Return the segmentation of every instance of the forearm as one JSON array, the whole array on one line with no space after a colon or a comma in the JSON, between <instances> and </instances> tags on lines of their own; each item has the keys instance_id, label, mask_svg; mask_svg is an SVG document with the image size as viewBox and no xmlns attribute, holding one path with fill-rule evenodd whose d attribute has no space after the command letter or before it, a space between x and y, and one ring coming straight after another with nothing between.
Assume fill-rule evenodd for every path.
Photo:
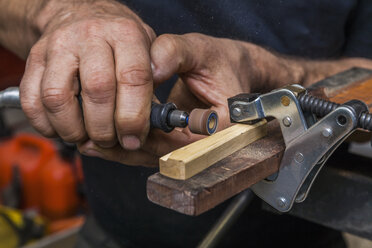
<instances>
[{"instance_id":1,"label":"forearm","mask_svg":"<svg viewBox=\"0 0 372 248\"><path fill-rule=\"evenodd\" d=\"M257 64L252 65L257 67L259 78L251 87L252 91L262 91L280 87L288 84L297 83L305 86L306 87L324 78L353 67L359 67L372 69L372 60L364 58L343 58L327 60L318 60L306 59L299 57L282 55L274 52L269 51L263 48L249 43L244 43L245 47L250 51L249 53L257 63Z\"/></svg>"},{"instance_id":2,"label":"forearm","mask_svg":"<svg viewBox=\"0 0 372 248\"><path fill-rule=\"evenodd\" d=\"M287 74L292 74L292 78L288 77L292 80L288 83L300 83L306 87L314 83L327 77L338 73L345 70L349 69L353 67L359 67L368 68L372 69L372 62L370 59L362 58L343 58L328 60L315 60L307 59L296 57L283 57L279 56L278 59L282 61L286 68ZM273 77L271 80L275 80ZM273 76L275 77L275 73Z\"/></svg>"},{"instance_id":3,"label":"forearm","mask_svg":"<svg viewBox=\"0 0 372 248\"><path fill-rule=\"evenodd\" d=\"M351 58L345 58L341 58L332 60L310 60L298 59L293 62L295 63L299 63L303 69L303 73L302 77L300 81L304 86L308 86L314 83L327 77L348 69L355 67L360 67L370 69L372 69L372 60L364 58L359 58L355 57Z\"/></svg>"},{"instance_id":4,"label":"forearm","mask_svg":"<svg viewBox=\"0 0 372 248\"><path fill-rule=\"evenodd\" d=\"M111 7L117 1L111 0L0 0L0 44L12 51L21 57L26 58L31 48L52 21L59 22L64 19L73 19L77 15L85 15L94 16L104 12L107 6ZM121 13L125 12L127 15L139 20L139 18L124 5L120 5L116 11ZM112 8L109 9L112 13Z\"/></svg>"},{"instance_id":5,"label":"forearm","mask_svg":"<svg viewBox=\"0 0 372 248\"><path fill-rule=\"evenodd\" d=\"M35 17L48 1L46 0L0 0L0 44L14 52L21 57L25 58L33 43L34 44L40 35L40 33L35 25L34 21Z\"/></svg>"}]
</instances>

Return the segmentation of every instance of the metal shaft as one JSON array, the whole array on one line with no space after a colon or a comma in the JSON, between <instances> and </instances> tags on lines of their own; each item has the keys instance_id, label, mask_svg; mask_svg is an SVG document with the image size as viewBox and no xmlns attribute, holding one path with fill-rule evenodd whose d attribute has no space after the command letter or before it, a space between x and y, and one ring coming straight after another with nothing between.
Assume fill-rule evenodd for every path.
<instances>
[{"instance_id":1,"label":"metal shaft","mask_svg":"<svg viewBox=\"0 0 372 248\"><path fill-rule=\"evenodd\" d=\"M17 87L11 87L1 91L0 92L0 108L5 108L3 107L10 108L21 108L19 93L19 88Z\"/></svg>"},{"instance_id":2,"label":"metal shaft","mask_svg":"<svg viewBox=\"0 0 372 248\"><path fill-rule=\"evenodd\" d=\"M186 112L178 110L174 103L169 103L161 104L152 102L151 109L150 122L152 128L157 128L162 130L165 132L170 132L176 127L181 127L183 128L187 126L188 122L188 115Z\"/></svg>"},{"instance_id":3,"label":"metal shaft","mask_svg":"<svg viewBox=\"0 0 372 248\"><path fill-rule=\"evenodd\" d=\"M198 248L211 248L216 246L224 235L230 228L234 224L237 219L250 203L254 196L253 192L249 189L247 189L235 197L234 201L230 204L222 215L212 228L201 242L199 243Z\"/></svg>"}]
</instances>

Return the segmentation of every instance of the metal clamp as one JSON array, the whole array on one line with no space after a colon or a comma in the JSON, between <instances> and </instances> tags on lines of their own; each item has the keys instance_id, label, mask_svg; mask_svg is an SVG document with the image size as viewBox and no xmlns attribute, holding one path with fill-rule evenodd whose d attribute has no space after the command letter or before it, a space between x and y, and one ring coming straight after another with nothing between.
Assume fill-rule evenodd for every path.
<instances>
[{"instance_id":1,"label":"metal clamp","mask_svg":"<svg viewBox=\"0 0 372 248\"><path fill-rule=\"evenodd\" d=\"M306 94L306 90L302 86L296 85L274 91L263 95L252 97L252 95L240 95L229 99L230 118L232 122L250 122L259 119L273 117L279 120L280 125L286 147L279 169L278 173L268 178L257 183L251 187L254 193L270 205L279 211L284 212L289 211L295 202L300 202L304 201L318 173L328 158L333 152L357 127L360 114L366 110L363 104L357 101L353 101L348 104L340 106L320 120L316 122L311 113L303 113L298 99L301 95Z\"/></svg>"}]
</instances>

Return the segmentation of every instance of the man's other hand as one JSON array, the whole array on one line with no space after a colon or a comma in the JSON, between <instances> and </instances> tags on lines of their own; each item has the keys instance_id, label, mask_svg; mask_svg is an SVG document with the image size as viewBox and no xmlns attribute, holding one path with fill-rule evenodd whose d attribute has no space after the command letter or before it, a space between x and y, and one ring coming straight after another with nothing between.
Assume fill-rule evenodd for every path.
<instances>
[{"instance_id":1,"label":"man's other hand","mask_svg":"<svg viewBox=\"0 0 372 248\"><path fill-rule=\"evenodd\" d=\"M44 135L49 137L57 135L69 142L79 143L94 142L98 147L109 148L119 144L127 150L135 150L140 148L148 134L150 109L153 92L153 83L150 56L150 46L155 37L153 30L148 26L128 8L114 1L63 1L53 0L48 2L35 21L41 33L41 38L32 48L27 60L26 70L20 86L22 108L34 127ZM84 150L87 155L95 155L94 151ZM79 93L83 101L80 108L78 97Z\"/></svg>"}]
</instances>

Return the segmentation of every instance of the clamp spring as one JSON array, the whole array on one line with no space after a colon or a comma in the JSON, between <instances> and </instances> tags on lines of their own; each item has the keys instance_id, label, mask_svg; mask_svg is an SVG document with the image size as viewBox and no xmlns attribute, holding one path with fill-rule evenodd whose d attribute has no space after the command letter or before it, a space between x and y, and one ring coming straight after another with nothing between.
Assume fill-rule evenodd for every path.
<instances>
[{"instance_id":1,"label":"clamp spring","mask_svg":"<svg viewBox=\"0 0 372 248\"><path fill-rule=\"evenodd\" d=\"M358 121L358 125L359 127L367 130L372 131L372 114L368 113L362 113Z\"/></svg>"},{"instance_id":2,"label":"clamp spring","mask_svg":"<svg viewBox=\"0 0 372 248\"><path fill-rule=\"evenodd\" d=\"M329 101L312 96L307 94L302 94L298 99L302 109L305 112L310 112L321 118L328 114L341 105L330 101ZM358 121L358 127L367 130L372 131L372 114L370 113L362 113Z\"/></svg>"}]
</instances>

